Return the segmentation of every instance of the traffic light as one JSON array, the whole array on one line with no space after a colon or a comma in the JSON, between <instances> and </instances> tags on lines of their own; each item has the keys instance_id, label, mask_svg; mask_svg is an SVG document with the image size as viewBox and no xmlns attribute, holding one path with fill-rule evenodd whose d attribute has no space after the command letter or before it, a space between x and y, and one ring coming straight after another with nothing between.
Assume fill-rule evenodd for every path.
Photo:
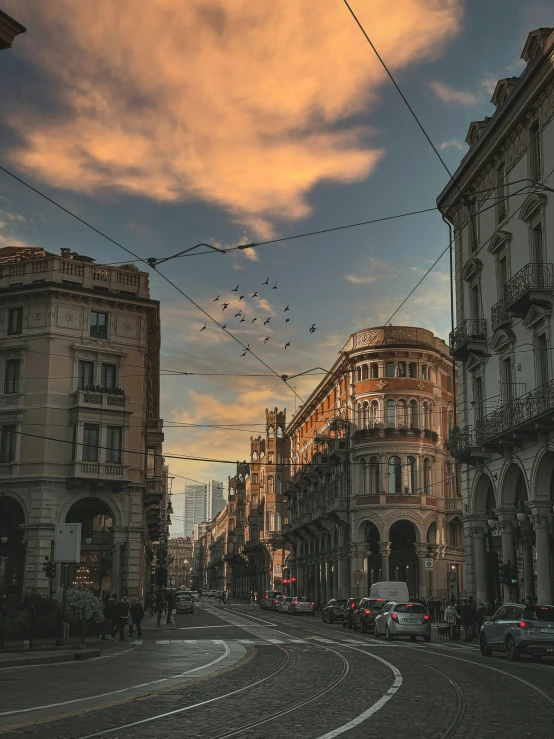
<instances>
[{"instance_id":1,"label":"traffic light","mask_svg":"<svg viewBox=\"0 0 554 739\"><path fill-rule=\"evenodd\" d=\"M511 566L510 571L510 582L513 586L514 585L518 583L518 574L517 567L515 564Z\"/></svg>"},{"instance_id":2,"label":"traffic light","mask_svg":"<svg viewBox=\"0 0 554 739\"><path fill-rule=\"evenodd\" d=\"M50 561L48 557L46 557L42 568L47 578L51 579L55 577L56 573L56 564L52 561Z\"/></svg>"},{"instance_id":3,"label":"traffic light","mask_svg":"<svg viewBox=\"0 0 554 739\"><path fill-rule=\"evenodd\" d=\"M296 583L296 579L297 578L293 577L291 579L292 584L295 584Z\"/></svg>"}]
</instances>

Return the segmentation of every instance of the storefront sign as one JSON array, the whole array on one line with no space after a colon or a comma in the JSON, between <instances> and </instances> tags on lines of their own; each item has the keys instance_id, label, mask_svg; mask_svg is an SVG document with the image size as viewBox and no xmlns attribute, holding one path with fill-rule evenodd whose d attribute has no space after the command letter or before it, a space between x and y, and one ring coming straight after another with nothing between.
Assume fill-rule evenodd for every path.
<instances>
[{"instance_id":1,"label":"storefront sign","mask_svg":"<svg viewBox=\"0 0 554 739\"><path fill-rule=\"evenodd\" d=\"M101 562L101 552L95 551L81 551L80 558L80 566L91 567L99 567Z\"/></svg>"}]
</instances>

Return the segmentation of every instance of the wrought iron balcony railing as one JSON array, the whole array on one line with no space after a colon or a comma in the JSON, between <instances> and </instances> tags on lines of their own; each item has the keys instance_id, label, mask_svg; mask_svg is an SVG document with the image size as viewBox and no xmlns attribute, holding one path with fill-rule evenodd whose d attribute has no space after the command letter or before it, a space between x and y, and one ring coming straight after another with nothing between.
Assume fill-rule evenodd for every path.
<instances>
[{"instance_id":1,"label":"wrought iron balcony railing","mask_svg":"<svg viewBox=\"0 0 554 739\"><path fill-rule=\"evenodd\" d=\"M459 323L457 327L450 334L450 346L452 355L457 359L464 360L465 354L469 352L470 344L474 350L475 345L482 344L486 345L486 336L487 328L485 319L465 319Z\"/></svg>"},{"instance_id":2,"label":"wrought iron balcony railing","mask_svg":"<svg viewBox=\"0 0 554 739\"><path fill-rule=\"evenodd\" d=\"M506 309L505 304L505 299L503 298L491 307L491 326L493 331L494 331L503 326L510 324L512 319Z\"/></svg>"},{"instance_id":3,"label":"wrought iron balcony railing","mask_svg":"<svg viewBox=\"0 0 554 739\"><path fill-rule=\"evenodd\" d=\"M477 422L477 440L482 445L512 430L525 425L545 415L551 415L554 409L554 379L540 386L503 405Z\"/></svg>"},{"instance_id":4,"label":"wrought iron balcony railing","mask_svg":"<svg viewBox=\"0 0 554 739\"><path fill-rule=\"evenodd\" d=\"M547 292L551 292L554 286L553 269L553 264L539 263L528 263L511 278L504 286L504 296L506 309L514 312L525 313L528 307L525 299L530 293L538 291Z\"/></svg>"}]
</instances>

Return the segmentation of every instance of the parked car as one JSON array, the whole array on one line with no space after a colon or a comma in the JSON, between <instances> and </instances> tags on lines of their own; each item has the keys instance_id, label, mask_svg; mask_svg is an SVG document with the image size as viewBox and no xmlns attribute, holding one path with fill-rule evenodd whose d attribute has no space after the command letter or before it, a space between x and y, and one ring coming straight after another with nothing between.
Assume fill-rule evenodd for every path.
<instances>
[{"instance_id":1,"label":"parked car","mask_svg":"<svg viewBox=\"0 0 554 739\"><path fill-rule=\"evenodd\" d=\"M209 596L209 591L207 590L202 590L201 592L202 596Z\"/></svg>"},{"instance_id":2,"label":"parked car","mask_svg":"<svg viewBox=\"0 0 554 739\"><path fill-rule=\"evenodd\" d=\"M271 610L278 611L279 609L278 607L281 601L284 597L284 595L278 595L270 601L270 606L269 606Z\"/></svg>"},{"instance_id":3,"label":"parked car","mask_svg":"<svg viewBox=\"0 0 554 739\"><path fill-rule=\"evenodd\" d=\"M374 627L375 619L387 602L384 598L374 599L368 597L360 599L358 606L353 610L352 621L352 629L359 630L363 633L374 631Z\"/></svg>"},{"instance_id":4,"label":"parked car","mask_svg":"<svg viewBox=\"0 0 554 739\"><path fill-rule=\"evenodd\" d=\"M294 600L294 596L283 596L280 600L278 604L278 608L277 610L281 613L288 613L288 607L290 603Z\"/></svg>"},{"instance_id":5,"label":"parked car","mask_svg":"<svg viewBox=\"0 0 554 739\"><path fill-rule=\"evenodd\" d=\"M407 603L410 599L408 587L405 582L391 581L382 581L371 585L369 594L369 598L374 600L381 599L387 602Z\"/></svg>"},{"instance_id":6,"label":"parked car","mask_svg":"<svg viewBox=\"0 0 554 739\"><path fill-rule=\"evenodd\" d=\"M331 599L327 604L322 607L322 621L331 624L337 621L343 621L343 617L344 611L347 601L345 600Z\"/></svg>"},{"instance_id":7,"label":"parked car","mask_svg":"<svg viewBox=\"0 0 554 739\"><path fill-rule=\"evenodd\" d=\"M268 590L263 593L260 599L260 609L273 609L273 602L277 596L283 595L282 591L274 590Z\"/></svg>"},{"instance_id":8,"label":"parked car","mask_svg":"<svg viewBox=\"0 0 554 739\"><path fill-rule=\"evenodd\" d=\"M315 616L315 604L308 596L296 596L288 605L288 613L291 615L298 615L304 613L313 617Z\"/></svg>"},{"instance_id":9,"label":"parked car","mask_svg":"<svg viewBox=\"0 0 554 739\"><path fill-rule=\"evenodd\" d=\"M419 635L426 643L431 641L431 625L430 618L424 606L418 603L404 603L390 602L385 604L375 619L374 626L375 638L383 635L391 642L394 637L407 636L414 642Z\"/></svg>"},{"instance_id":10,"label":"parked car","mask_svg":"<svg viewBox=\"0 0 554 739\"><path fill-rule=\"evenodd\" d=\"M212 597L216 598L219 597L219 591L215 590L210 590L208 594L208 597L212 598Z\"/></svg>"},{"instance_id":11,"label":"parked car","mask_svg":"<svg viewBox=\"0 0 554 739\"><path fill-rule=\"evenodd\" d=\"M480 647L482 656L490 656L493 650L505 652L511 661L519 661L522 654L529 654L533 661L540 661L544 655L554 656L554 606L547 606L511 604L505 604L499 608L490 620L485 621L480 632Z\"/></svg>"},{"instance_id":12,"label":"parked car","mask_svg":"<svg viewBox=\"0 0 554 739\"><path fill-rule=\"evenodd\" d=\"M184 594L176 598L176 610L177 614L184 613L194 613L194 602L191 596Z\"/></svg>"},{"instance_id":13,"label":"parked car","mask_svg":"<svg viewBox=\"0 0 554 739\"><path fill-rule=\"evenodd\" d=\"M183 590L181 591L177 591L176 596L183 594L190 596L193 600L195 603L199 598L199 594L195 591L187 590Z\"/></svg>"},{"instance_id":14,"label":"parked car","mask_svg":"<svg viewBox=\"0 0 554 739\"><path fill-rule=\"evenodd\" d=\"M352 629L352 622L354 611L360 599L356 598L349 598L346 603L344 608L343 625L344 628Z\"/></svg>"}]
</instances>

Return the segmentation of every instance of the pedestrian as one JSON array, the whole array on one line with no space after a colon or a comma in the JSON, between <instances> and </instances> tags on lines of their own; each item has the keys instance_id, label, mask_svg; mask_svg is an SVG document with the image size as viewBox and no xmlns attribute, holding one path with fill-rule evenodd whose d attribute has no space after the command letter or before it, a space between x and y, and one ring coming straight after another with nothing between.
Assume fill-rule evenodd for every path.
<instances>
[{"instance_id":1,"label":"pedestrian","mask_svg":"<svg viewBox=\"0 0 554 739\"><path fill-rule=\"evenodd\" d=\"M226 600L229 605L230 605L231 601L231 594L229 590L227 590L226 593Z\"/></svg>"},{"instance_id":2,"label":"pedestrian","mask_svg":"<svg viewBox=\"0 0 554 739\"><path fill-rule=\"evenodd\" d=\"M250 594L250 605L253 605L254 603L254 593L251 589Z\"/></svg>"},{"instance_id":3,"label":"pedestrian","mask_svg":"<svg viewBox=\"0 0 554 739\"><path fill-rule=\"evenodd\" d=\"M493 602L489 601L487 601L485 605L485 617L488 618L492 618L495 612L495 606Z\"/></svg>"},{"instance_id":4,"label":"pedestrian","mask_svg":"<svg viewBox=\"0 0 554 739\"><path fill-rule=\"evenodd\" d=\"M137 638L141 640L142 636L141 622L144 617L144 610L142 606L136 597L133 597L131 603L130 610L130 614L132 626L131 625L130 635L134 634L133 633L133 627L137 626L136 627L137 633Z\"/></svg>"},{"instance_id":5,"label":"pedestrian","mask_svg":"<svg viewBox=\"0 0 554 739\"><path fill-rule=\"evenodd\" d=\"M154 593L150 593L149 595L148 602L149 606L150 616L153 617L155 612L156 606L156 597Z\"/></svg>"},{"instance_id":6,"label":"pedestrian","mask_svg":"<svg viewBox=\"0 0 554 739\"><path fill-rule=\"evenodd\" d=\"M130 604L128 599L126 595L121 597L119 604L119 615L120 619L119 626L119 633L120 641L125 641L125 626L128 622L129 615L130 611Z\"/></svg>"},{"instance_id":7,"label":"pedestrian","mask_svg":"<svg viewBox=\"0 0 554 739\"><path fill-rule=\"evenodd\" d=\"M440 622L444 622L445 618L446 603L443 599L440 604L439 611L439 618Z\"/></svg>"},{"instance_id":8,"label":"pedestrian","mask_svg":"<svg viewBox=\"0 0 554 739\"><path fill-rule=\"evenodd\" d=\"M172 623L171 618L174 608L175 603L173 591L167 591L166 598L167 614L166 623L168 624Z\"/></svg>"},{"instance_id":9,"label":"pedestrian","mask_svg":"<svg viewBox=\"0 0 554 739\"><path fill-rule=\"evenodd\" d=\"M225 602L224 599L225 596L224 591L219 591L219 597L218 604L220 604L223 600L223 604Z\"/></svg>"},{"instance_id":10,"label":"pedestrian","mask_svg":"<svg viewBox=\"0 0 554 739\"><path fill-rule=\"evenodd\" d=\"M445 609L445 620L447 624L451 627L451 637L453 641L459 640L459 617L455 605L454 598Z\"/></svg>"},{"instance_id":11,"label":"pedestrian","mask_svg":"<svg viewBox=\"0 0 554 739\"><path fill-rule=\"evenodd\" d=\"M467 602L470 608L472 613L471 626L472 637L473 639L477 638L477 605L472 596L468 596Z\"/></svg>"},{"instance_id":12,"label":"pedestrian","mask_svg":"<svg viewBox=\"0 0 554 739\"><path fill-rule=\"evenodd\" d=\"M156 604L157 622L157 626L160 627L161 619L165 609L165 600L163 594L159 591L156 596Z\"/></svg>"},{"instance_id":13,"label":"pedestrian","mask_svg":"<svg viewBox=\"0 0 554 739\"><path fill-rule=\"evenodd\" d=\"M525 606L533 606L534 604L533 599L531 596L527 596L525 599Z\"/></svg>"},{"instance_id":14,"label":"pedestrian","mask_svg":"<svg viewBox=\"0 0 554 739\"><path fill-rule=\"evenodd\" d=\"M476 619L478 634L480 632L482 625L485 620L486 616L486 608L484 604L480 602L476 610Z\"/></svg>"},{"instance_id":15,"label":"pedestrian","mask_svg":"<svg viewBox=\"0 0 554 739\"><path fill-rule=\"evenodd\" d=\"M254 603L255 605L258 601L258 592L256 591L254 591Z\"/></svg>"},{"instance_id":16,"label":"pedestrian","mask_svg":"<svg viewBox=\"0 0 554 739\"><path fill-rule=\"evenodd\" d=\"M105 617L111 624L111 633L110 637L112 641L115 641L115 635L118 633L120 624L119 607L117 597L118 596L114 593L107 602L105 610Z\"/></svg>"},{"instance_id":17,"label":"pedestrian","mask_svg":"<svg viewBox=\"0 0 554 739\"><path fill-rule=\"evenodd\" d=\"M473 621L474 616L472 608L467 599L463 599L460 613L462 625L464 629L465 637L465 641L472 641Z\"/></svg>"}]
</instances>

